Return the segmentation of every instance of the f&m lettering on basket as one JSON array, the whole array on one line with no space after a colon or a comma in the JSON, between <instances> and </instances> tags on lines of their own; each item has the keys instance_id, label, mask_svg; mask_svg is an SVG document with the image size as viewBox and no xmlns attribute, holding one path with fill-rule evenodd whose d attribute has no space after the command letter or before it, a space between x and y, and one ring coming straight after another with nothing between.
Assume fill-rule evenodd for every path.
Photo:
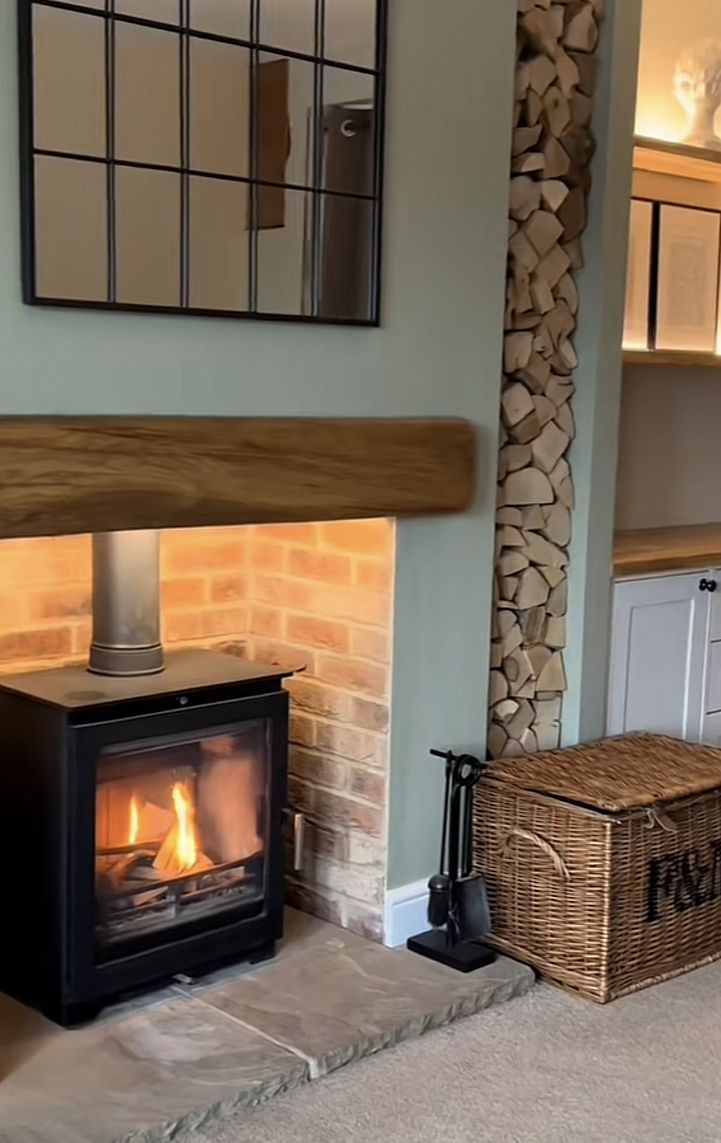
<instances>
[{"instance_id":1,"label":"f&m lettering on basket","mask_svg":"<svg viewBox=\"0 0 721 1143\"><path fill-rule=\"evenodd\" d=\"M489 766L479 788L474 813L474 866L486 879L494 925L487 942L536 968L543 977L567 989L601 1003L664 980L721 956L721 750L653 735L637 734L522 758L502 760Z\"/></svg>"},{"instance_id":2,"label":"f&m lettering on basket","mask_svg":"<svg viewBox=\"0 0 721 1143\"><path fill-rule=\"evenodd\" d=\"M665 901L670 901L678 914L692 908L700 908L721 898L721 839L711 843L705 861L698 849L692 849L680 854L673 854L650 860L648 872L648 902L646 920L648 924L660 920Z\"/></svg>"}]
</instances>

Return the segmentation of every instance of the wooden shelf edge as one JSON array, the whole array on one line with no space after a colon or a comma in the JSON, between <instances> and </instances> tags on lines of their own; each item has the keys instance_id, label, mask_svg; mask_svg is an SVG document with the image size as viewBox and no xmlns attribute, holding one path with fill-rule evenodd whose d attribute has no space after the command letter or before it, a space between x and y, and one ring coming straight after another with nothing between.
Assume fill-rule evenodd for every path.
<instances>
[{"instance_id":1,"label":"wooden shelf edge","mask_svg":"<svg viewBox=\"0 0 721 1143\"><path fill-rule=\"evenodd\" d=\"M699 181L717 183L721 182L721 148L718 152L688 146L682 143L671 143L637 136L634 142L634 154L633 163L634 169L657 174L662 174Z\"/></svg>"},{"instance_id":2,"label":"wooden shelf edge","mask_svg":"<svg viewBox=\"0 0 721 1143\"><path fill-rule=\"evenodd\" d=\"M634 148L683 157L693 158L702 161L716 164L721 166L721 139L718 150L696 147L684 143L658 139L648 136L635 135L634 140Z\"/></svg>"},{"instance_id":3,"label":"wooden shelf edge","mask_svg":"<svg viewBox=\"0 0 721 1143\"><path fill-rule=\"evenodd\" d=\"M617 531L614 540L613 572L615 578L629 578L660 573L674 573L686 571L703 571L721 565L721 524L712 523L701 525L682 525L627 531Z\"/></svg>"},{"instance_id":4,"label":"wooden shelf edge","mask_svg":"<svg viewBox=\"0 0 721 1143\"><path fill-rule=\"evenodd\" d=\"M708 558L705 554L678 556L672 553L667 555L652 556L630 560L622 555L614 558L613 573L615 579L628 579L665 573L669 575L695 571L700 573L718 565L721 560L721 553L711 554Z\"/></svg>"},{"instance_id":5,"label":"wooden shelf edge","mask_svg":"<svg viewBox=\"0 0 721 1143\"><path fill-rule=\"evenodd\" d=\"M721 368L721 355L706 352L650 350L646 351L638 350L623 350L623 364L634 365L647 365L702 368Z\"/></svg>"}]
</instances>

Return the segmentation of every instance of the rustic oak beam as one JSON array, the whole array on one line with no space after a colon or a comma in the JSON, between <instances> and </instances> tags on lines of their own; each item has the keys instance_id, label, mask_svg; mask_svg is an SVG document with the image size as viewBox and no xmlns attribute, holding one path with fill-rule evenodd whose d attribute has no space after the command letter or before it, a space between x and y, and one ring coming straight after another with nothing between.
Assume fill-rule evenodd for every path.
<instances>
[{"instance_id":1,"label":"rustic oak beam","mask_svg":"<svg viewBox=\"0 0 721 1143\"><path fill-rule=\"evenodd\" d=\"M382 420L135 417L0 417L0 538L122 529L241 524L309 520L425 515L459 512L470 506L475 486L475 433L470 423L457 419Z\"/></svg>"}]
</instances>

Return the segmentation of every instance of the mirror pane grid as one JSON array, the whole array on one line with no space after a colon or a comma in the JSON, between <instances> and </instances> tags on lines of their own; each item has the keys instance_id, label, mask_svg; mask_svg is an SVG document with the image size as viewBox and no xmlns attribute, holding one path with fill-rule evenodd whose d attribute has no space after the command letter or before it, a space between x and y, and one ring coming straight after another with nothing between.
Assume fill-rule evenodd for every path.
<instances>
[{"instance_id":1,"label":"mirror pane grid","mask_svg":"<svg viewBox=\"0 0 721 1143\"><path fill-rule=\"evenodd\" d=\"M21 30L21 83L31 116L23 141L30 225L24 240L32 243L24 297L31 303L67 302L129 308L375 323L379 198L377 167L380 76L376 40L387 0L79 0L66 8L47 0L22 0L27 28ZM69 194L87 209L70 213ZM73 248L84 251L84 266L74 264ZM39 160L64 160L62 169Z\"/></svg>"}]
</instances>

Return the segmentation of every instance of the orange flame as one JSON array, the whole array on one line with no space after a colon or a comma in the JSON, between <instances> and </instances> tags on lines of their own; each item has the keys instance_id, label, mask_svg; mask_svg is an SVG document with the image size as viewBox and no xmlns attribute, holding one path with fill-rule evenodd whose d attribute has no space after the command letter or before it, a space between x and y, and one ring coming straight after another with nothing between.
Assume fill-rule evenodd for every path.
<instances>
[{"instance_id":1,"label":"orange flame","mask_svg":"<svg viewBox=\"0 0 721 1143\"><path fill-rule=\"evenodd\" d=\"M137 797L134 793L131 798L129 810L129 822L128 845L136 845L139 839L140 819L140 809Z\"/></svg>"},{"instance_id":2,"label":"orange flame","mask_svg":"<svg viewBox=\"0 0 721 1143\"><path fill-rule=\"evenodd\" d=\"M176 868L181 872L189 871L195 866L198 860L198 848L196 834L194 805L185 783L177 782L172 787L172 798L177 820L177 829L175 833L175 860Z\"/></svg>"}]
</instances>

